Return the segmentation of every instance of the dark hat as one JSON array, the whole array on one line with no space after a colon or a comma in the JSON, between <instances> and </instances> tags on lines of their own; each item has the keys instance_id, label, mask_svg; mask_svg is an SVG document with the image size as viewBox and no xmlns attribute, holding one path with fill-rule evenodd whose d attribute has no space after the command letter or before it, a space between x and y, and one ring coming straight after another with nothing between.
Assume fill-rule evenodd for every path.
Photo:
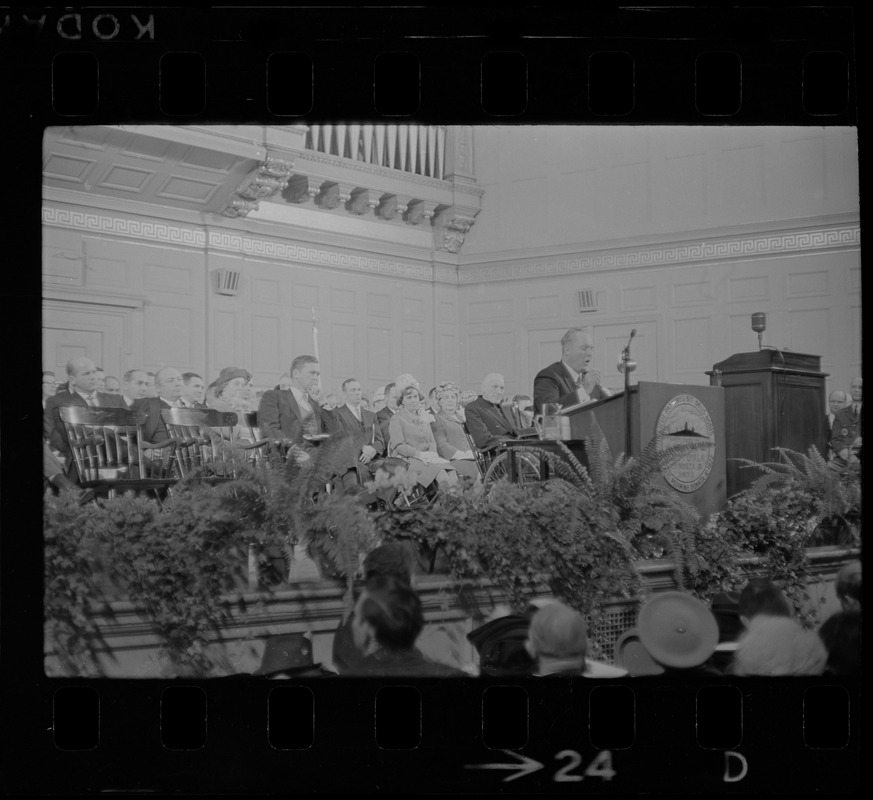
<instances>
[{"instance_id":1,"label":"dark hat","mask_svg":"<svg viewBox=\"0 0 873 800\"><path fill-rule=\"evenodd\" d=\"M718 641L718 626L712 612L699 600L683 592L671 591L656 594L644 604L639 613L637 625L641 642L651 656L662 666L680 668L691 668L704 663L713 653Z\"/></svg>"},{"instance_id":2,"label":"dark hat","mask_svg":"<svg viewBox=\"0 0 873 800\"><path fill-rule=\"evenodd\" d=\"M640 641L638 629L632 628L620 636L615 645L614 652L614 660L616 666L626 669L629 675L636 677L641 676L661 674L665 671L651 656Z\"/></svg>"},{"instance_id":3,"label":"dark hat","mask_svg":"<svg viewBox=\"0 0 873 800\"><path fill-rule=\"evenodd\" d=\"M249 372L239 367L232 366L223 368L220 372L218 377L209 385L208 389L217 389L225 385L236 378L243 377L246 381L250 381L252 377Z\"/></svg>"},{"instance_id":4,"label":"dark hat","mask_svg":"<svg viewBox=\"0 0 873 800\"><path fill-rule=\"evenodd\" d=\"M299 674L317 671L320 666L313 663L312 644L305 634L301 633L273 635L266 640L260 666L253 674L257 676L269 677L281 673L288 673Z\"/></svg>"},{"instance_id":5,"label":"dark hat","mask_svg":"<svg viewBox=\"0 0 873 800\"><path fill-rule=\"evenodd\" d=\"M467 638L476 649L480 657L480 671L486 675L519 674L530 674L534 671L535 663L525 646L528 637L530 621L526 615L509 615L489 621L467 634Z\"/></svg>"}]
</instances>

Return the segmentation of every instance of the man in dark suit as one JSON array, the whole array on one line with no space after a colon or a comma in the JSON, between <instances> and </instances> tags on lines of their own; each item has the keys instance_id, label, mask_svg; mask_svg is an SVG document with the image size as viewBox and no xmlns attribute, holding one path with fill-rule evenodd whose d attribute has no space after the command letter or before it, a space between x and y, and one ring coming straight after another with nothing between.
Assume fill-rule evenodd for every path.
<instances>
[{"instance_id":1,"label":"man in dark suit","mask_svg":"<svg viewBox=\"0 0 873 800\"><path fill-rule=\"evenodd\" d=\"M611 396L611 392L600 384L601 376L599 369L590 367L593 357L594 344L591 336L582 328L572 328L565 333L561 340L562 352L562 360L546 367L537 374L534 384L534 405L536 413L541 413L544 403L558 403L565 407L590 400L598 400Z\"/></svg>"},{"instance_id":2,"label":"man in dark suit","mask_svg":"<svg viewBox=\"0 0 873 800\"><path fill-rule=\"evenodd\" d=\"M302 437L335 433L336 423L332 412L320 407L324 397L318 382L320 372L319 361L312 355L300 355L291 362L291 387L286 390L269 390L264 393L259 404L257 416L262 438L272 440L284 440L294 445L296 458L306 461L313 446Z\"/></svg>"},{"instance_id":3,"label":"man in dark suit","mask_svg":"<svg viewBox=\"0 0 873 800\"><path fill-rule=\"evenodd\" d=\"M386 385L384 392L385 406L376 413L377 421L380 431L381 439L386 449L379 455L386 455L389 442L389 435L388 428L392 417L398 408L399 392L394 382Z\"/></svg>"},{"instance_id":4,"label":"man in dark suit","mask_svg":"<svg viewBox=\"0 0 873 800\"><path fill-rule=\"evenodd\" d=\"M182 407L191 408L207 408L205 401L206 387L202 376L192 372L187 372L182 375L183 389L182 387L181 401Z\"/></svg>"},{"instance_id":5,"label":"man in dark suit","mask_svg":"<svg viewBox=\"0 0 873 800\"><path fill-rule=\"evenodd\" d=\"M97 372L93 361L85 357L80 357L69 360L66 367L69 384L68 388L59 392L46 400L44 415L44 437L52 450L68 461L67 466L69 472L71 464L71 452L63 422L60 417L60 408L72 406L91 407L123 407L121 397L97 391Z\"/></svg>"},{"instance_id":6,"label":"man in dark suit","mask_svg":"<svg viewBox=\"0 0 873 800\"><path fill-rule=\"evenodd\" d=\"M152 443L162 442L170 438L166 425L161 414L162 409L173 407L180 407L180 401L182 390L182 374L178 369L171 367L162 367L155 375L155 388L158 393L157 397L147 397L135 401L134 408L143 412L145 416L142 430L145 441Z\"/></svg>"},{"instance_id":7,"label":"man in dark suit","mask_svg":"<svg viewBox=\"0 0 873 800\"><path fill-rule=\"evenodd\" d=\"M362 407L362 388L358 379L348 378L342 384L342 390L346 399L345 404L337 408L334 413L339 430L349 435L348 450L341 465L344 470L341 477L344 491L354 493L366 482L372 480L377 458L386 448L374 413Z\"/></svg>"},{"instance_id":8,"label":"man in dark suit","mask_svg":"<svg viewBox=\"0 0 873 800\"><path fill-rule=\"evenodd\" d=\"M121 397L124 404L122 407L130 409L134 406L135 402L148 396L149 379L145 371L138 369L133 369L126 371L123 375Z\"/></svg>"},{"instance_id":9,"label":"man in dark suit","mask_svg":"<svg viewBox=\"0 0 873 800\"><path fill-rule=\"evenodd\" d=\"M502 441L517 438L519 434L512 419L504 411L501 403L504 392L504 378L501 374L493 373L484 377L482 385L482 394L464 408L467 428L476 446L481 450L490 450Z\"/></svg>"}]
</instances>

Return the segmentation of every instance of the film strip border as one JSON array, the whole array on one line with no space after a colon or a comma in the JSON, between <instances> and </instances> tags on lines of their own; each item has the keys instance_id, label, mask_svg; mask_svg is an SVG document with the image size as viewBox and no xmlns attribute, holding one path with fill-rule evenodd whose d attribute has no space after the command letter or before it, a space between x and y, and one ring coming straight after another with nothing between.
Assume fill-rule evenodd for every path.
<instances>
[{"instance_id":1,"label":"film strip border","mask_svg":"<svg viewBox=\"0 0 873 800\"><path fill-rule=\"evenodd\" d=\"M103 790L190 791L205 785L197 774L172 773L172 765L185 761L207 774L220 775L224 789L255 791L309 788L326 792L343 789L395 791L414 787L425 792L537 791L656 792L664 789L706 791L804 791L815 785L836 793L856 789L858 749L858 698L850 687L808 679L774 682L757 679L688 685L662 678L593 685L587 679L530 679L522 684L489 680L385 681L323 678L299 684L258 679L226 682L148 688L132 694L122 685L60 687L45 708L44 740L53 739L56 748L44 748L47 769L63 767L70 788L102 759L100 786ZM121 754L132 751L156 769L148 776L131 769Z\"/></svg>"},{"instance_id":2,"label":"film strip border","mask_svg":"<svg viewBox=\"0 0 873 800\"><path fill-rule=\"evenodd\" d=\"M644 7L551 11L540 8L505 9L498 15L481 8L332 9L191 9L81 8L7 11L0 15L0 39L14 68L32 77L25 87L8 87L14 104L49 118L86 123L152 120L190 124L200 119L293 121L302 118L466 120L527 123L560 121L593 124L631 124L653 120L684 124L855 124L856 108L853 7L812 8L670 8Z\"/></svg>"}]
</instances>

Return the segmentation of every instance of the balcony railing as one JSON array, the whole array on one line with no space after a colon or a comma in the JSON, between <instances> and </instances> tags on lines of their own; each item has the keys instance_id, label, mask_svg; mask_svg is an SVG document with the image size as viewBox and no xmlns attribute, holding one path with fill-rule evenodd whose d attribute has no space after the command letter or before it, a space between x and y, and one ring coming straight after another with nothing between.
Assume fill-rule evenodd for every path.
<instances>
[{"instance_id":1,"label":"balcony railing","mask_svg":"<svg viewBox=\"0 0 873 800\"><path fill-rule=\"evenodd\" d=\"M306 136L305 147L310 150L405 172L443 180L445 169L446 125L382 124L320 124L309 126Z\"/></svg>"}]
</instances>

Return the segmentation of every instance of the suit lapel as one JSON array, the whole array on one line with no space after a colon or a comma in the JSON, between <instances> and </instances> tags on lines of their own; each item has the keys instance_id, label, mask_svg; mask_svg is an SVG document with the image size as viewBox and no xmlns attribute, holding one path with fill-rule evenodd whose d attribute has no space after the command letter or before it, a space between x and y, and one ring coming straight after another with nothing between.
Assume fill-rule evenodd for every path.
<instances>
[{"instance_id":1,"label":"suit lapel","mask_svg":"<svg viewBox=\"0 0 873 800\"><path fill-rule=\"evenodd\" d=\"M563 378L565 389L564 394L568 394L578 389L566 366L563 362L559 362L560 373Z\"/></svg>"}]
</instances>

